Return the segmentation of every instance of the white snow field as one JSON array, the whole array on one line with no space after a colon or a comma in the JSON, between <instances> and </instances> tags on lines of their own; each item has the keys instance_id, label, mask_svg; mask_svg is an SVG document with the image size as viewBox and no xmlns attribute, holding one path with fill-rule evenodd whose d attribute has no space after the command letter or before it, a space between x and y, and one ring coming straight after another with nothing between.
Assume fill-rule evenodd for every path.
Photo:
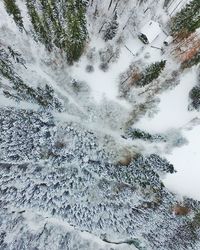
<instances>
[{"instance_id":1,"label":"white snow field","mask_svg":"<svg viewBox=\"0 0 200 250\"><path fill-rule=\"evenodd\" d=\"M189 92L196 84L196 77L197 69L193 68L190 72L186 72L182 75L180 80L180 84L171 90L166 91L159 96L160 102L158 106L159 112L152 118L148 117L147 115L142 118L135 126L143 130L154 133L159 132L165 132L170 129L175 128L180 128L184 126L194 118L198 116L198 112L192 111L188 111L188 96Z\"/></svg>"},{"instance_id":2,"label":"white snow field","mask_svg":"<svg viewBox=\"0 0 200 250\"><path fill-rule=\"evenodd\" d=\"M167 8L167 10L170 16L173 16L182 9L185 5L191 1L192 0L171 0Z\"/></svg>"},{"instance_id":3,"label":"white snow field","mask_svg":"<svg viewBox=\"0 0 200 250\"><path fill-rule=\"evenodd\" d=\"M175 174L166 176L166 179L164 179L164 184L173 192L190 197L195 199L200 200L200 143L199 139L200 135L200 124L191 130L183 132L185 136L188 140L188 144L180 148L176 148L171 155L166 155L167 159L173 164L177 171Z\"/></svg>"},{"instance_id":4,"label":"white snow field","mask_svg":"<svg viewBox=\"0 0 200 250\"><path fill-rule=\"evenodd\" d=\"M99 102L105 97L113 101L117 102L123 106L130 108L130 105L124 100L118 98L118 82L120 73L126 70L132 61L133 61L134 57L125 47L121 47L120 55L117 61L111 65L107 72L103 72L99 67L99 61L94 62L93 66L95 71L89 73L85 70L87 65L89 64L86 57L83 56L79 62L72 69L72 74L75 79L83 80L88 83L91 88L93 97L95 101ZM90 45L91 48L102 49L105 45L102 40L94 39ZM142 43L137 39L134 40L136 41L132 40L134 49L133 53L138 51L142 47Z\"/></svg>"},{"instance_id":5,"label":"white snow field","mask_svg":"<svg viewBox=\"0 0 200 250\"><path fill-rule=\"evenodd\" d=\"M145 116L136 124L136 127L146 131L154 133L161 132L165 132L173 128L182 130L183 135L188 141L187 145L174 149L172 153L164 155L174 166L177 171L178 172L172 175L167 175L163 181L167 188L176 193L200 200L200 129L198 121L200 117L198 113L194 111L188 111L188 95L190 90L196 85L198 68L194 66L190 71L186 71L182 76L180 80L180 84L173 89L166 92L160 95L159 112L152 118ZM196 120L197 122L196 126L192 123Z\"/></svg>"}]
</instances>

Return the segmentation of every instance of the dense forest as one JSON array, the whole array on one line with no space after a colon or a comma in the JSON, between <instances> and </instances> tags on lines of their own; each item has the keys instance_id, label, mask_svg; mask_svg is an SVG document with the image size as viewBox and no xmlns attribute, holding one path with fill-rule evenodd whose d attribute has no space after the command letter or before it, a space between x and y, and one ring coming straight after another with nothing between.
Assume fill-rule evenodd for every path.
<instances>
[{"instance_id":1,"label":"dense forest","mask_svg":"<svg viewBox=\"0 0 200 250\"><path fill-rule=\"evenodd\" d=\"M165 156L174 150L187 145L186 131L199 124L200 96L200 0L187 1L181 6L172 0L11 0L0 0L0 7L0 242L0 250L41 250L45 249L96 250L200 250L200 200L173 192L165 185L164 177L177 174L176 166ZM142 119L155 117L158 112L159 96L179 86L188 73L190 78L187 96L185 102L189 119L179 127L171 126L164 130L150 130L140 127ZM151 44L144 44L138 37L142 27L150 20L159 23L160 33ZM167 47L163 42L170 37L171 41ZM165 117L167 123L171 118L171 114ZM172 13L168 11L175 5Z\"/></svg>"}]
</instances>

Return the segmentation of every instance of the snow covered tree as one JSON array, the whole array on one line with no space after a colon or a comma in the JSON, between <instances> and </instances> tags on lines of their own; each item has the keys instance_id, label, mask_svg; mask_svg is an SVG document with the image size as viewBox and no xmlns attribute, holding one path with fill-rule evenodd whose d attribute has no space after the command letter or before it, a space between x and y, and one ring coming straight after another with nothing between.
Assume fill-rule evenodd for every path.
<instances>
[{"instance_id":1,"label":"snow covered tree","mask_svg":"<svg viewBox=\"0 0 200 250\"><path fill-rule=\"evenodd\" d=\"M0 49L0 75L1 75L5 78L6 78L11 82L15 82L18 77L14 71L13 66L9 58L9 56L7 52L3 49Z\"/></svg>"},{"instance_id":2,"label":"snow covered tree","mask_svg":"<svg viewBox=\"0 0 200 250\"><path fill-rule=\"evenodd\" d=\"M119 24L118 25L117 16L117 12L115 12L113 17L111 21L108 23L103 35L103 38L105 41L112 40L115 36L117 32Z\"/></svg>"},{"instance_id":3,"label":"snow covered tree","mask_svg":"<svg viewBox=\"0 0 200 250\"><path fill-rule=\"evenodd\" d=\"M160 156L155 154L152 154L146 158L145 162L151 166L155 171L159 173L160 172L172 173L176 172L173 165L168 162L165 158L161 158Z\"/></svg>"},{"instance_id":4,"label":"snow covered tree","mask_svg":"<svg viewBox=\"0 0 200 250\"><path fill-rule=\"evenodd\" d=\"M163 60L162 61L154 63L149 66L145 69L144 73L141 73L140 78L140 79L136 81L136 85L142 87L149 84L154 80L158 78L163 69L164 69L166 62L167 61Z\"/></svg>"},{"instance_id":5,"label":"snow covered tree","mask_svg":"<svg viewBox=\"0 0 200 250\"><path fill-rule=\"evenodd\" d=\"M14 92L13 99L15 95L16 96L22 100L26 100L31 102L39 104L42 107L46 109L56 109L60 111L62 108L62 106L58 99L54 96L54 91L50 86L46 84L44 88L37 87L36 89L33 88L24 83L21 78L17 78L17 79L14 83L13 88ZM8 97L8 92L6 92L6 93ZM12 96L12 93L9 94Z\"/></svg>"},{"instance_id":6,"label":"snow covered tree","mask_svg":"<svg viewBox=\"0 0 200 250\"><path fill-rule=\"evenodd\" d=\"M27 0L26 3L28 10L29 15L36 35L37 40L44 44L47 49L51 51L53 46L55 46L65 52L67 56L69 63L78 60L82 53L84 48L87 37L86 18L85 16L86 12L87 1L69 0L60 2L56 2L52 0L44 1L46 0L29 1Z\"/></svg>"},{"instance_id":7,"label":"snow covered tree","mask_svg":"<svg viewBox=\"0 0 200 250\"><path fill-rule=\"evenodd\" d=\"M6 16L0 28L0 184L0 249L40 249L103 250L137 249L178 250L199 249L200 239L199 220L200 202L196 202L195 206L186 206L197 216L173 216L171 209L177 202L177 195L169 191L162 182L164 173L171 174L175 172L173 165L159 155L164 153L166 148L170 150L174 147L182 145L182 139L177 130L160 133L131 128L146 113L147 117L155 113L158 101L156 95L178 84L182 70L173 65L163 72L160 81L156 79L164 67L164 61L145 66L151 52L146 53L141 45L134 57L127 58L127 63L120 69L124 54L121 50L128 41L129 28L137 29L140 22L149 6L149 15L153 14L156 7L163 5L164 1L154 0L81 0L14 0L27 16L23 19L24 25L28 29L26 34L19 32L11 16ZM112 19L117 22L107 32L105 41L115 38L102 47L97 38L99 26L108 20L112 23ZM84 55L80 63L69 66L66 59L71 63L78 59L82 52L87 38L86 17L90 20L89 29L91 36L91 43L87 45L88 55ZM113 91L108 93L105 88L98 89L95 77L113 86ZM130 104L121 99L117 93L117 84L122 84L125 98ZM4 0L0 1L0 16L4 16ZM98 67L105 70L113 63L109 74L101 72ZM160 59L166 57L173 62L172 54L167 52ZM122 33L118 34L117 29L118 23L126 25L120 29ZM152 83L143 89L136 87ZM112 17L117 9L119 16ZM93 71L89 76L84 70ZM120 79L120 72L127 69ZM13 22L6 25L7 18ZM199 123L197 119L190 124Z\"/></svg>"},{"instance_id":8,"label":"snow covered tree","mask_svg":"<svg viewBox=\"0 0 200 250\"><path fill-rule=\"evenodd\" d=\"M17 5L15 0L3 0L4 2L4 4L8 14L12 16L17 26L18 26L20 30L21 32L24 28L23 21L19 7Z\"/></svg>"},{"instance_id":9,"label":"snow covered tree","mask_svg":"<svg viewBox=\"0 0 200 250\"><path fill-rule=\"evenodd\" d=\"M32 1L26 0L26 4L31 21L32 24L35 32L36 32L36 34L35 38L39 41L44 44L47 49L50 50L52 49L51 37L49 31L48 33L48 29L45 29L45 27L43 23L42 22L41 18L36 9Z\"/></svg>"},{"instance_id":10,"label":"snow covered tree","mask_svg":"<svg viewBox=\"0 0 200 250\"><path fill-rule=\"evenodd\" d=\"M193 108L197 110L199 110L200 108L200 86L198 85L194 87L193 87L189 94L190 100L191 98L191 103L189 107Z\"/></svg>"},{"instance_id":11,"label":"snow covered tree","mask_svg":"<svg viewBox=\"0 0 200 250\"><path fill-rule=\"evenodd\" d=\"M37 161L42 158L46 157L51 148L54 141L54 133L53 129L54 125L52 116L46 112L37 112L29 111L21 109L7 108L0 108L0 143L1 141L0 148L1 154L0 161L10 161L14 162L23 161L29 161L27 160Z\"/></svg>"},{"instance_id":12,"label":"snow covered tree","mask_svg":"<svg viewBox=\"0 0 200 250\"><path fill-rule=\"evenodd\" d=\"M8 47L8 48L10 55L14 60L16 62L22 65L26 68L25 64L26 62L25 61L19 52L15 51L14 49L9 46Z\"/></svg>"},{"instance_id":13,"label":"snow covered tree","mask_svg":"<svg viewBox=\"0 0 200 250\"><path fill-rule=\"evenodd\" d=\"M171 31L172 35L178 38L183 38L187 37L198 28L200 27L200 1L198 0L193 0L190 2L179 12L171 19L170 28L171 26Z\"/></svg>"},{"instance_id":14,"label":"snow covered tree","mask_svg":"<svg viewBox=\"0 0 200 250\"><path fill-rule=\"evenodd\" d=\"M55 47L62 48L62 42L63 38L67 36L66 32L64 28L61 23L60 18L59 12L55 1L49 0L50 1L43 0L39 0L40 3L42 7L42 22L45 28L45 30L47 30L50 37L51 37L51 42L57 46Z\"/></svg>"},{"instance_id":15,"label":"snow covered tree","mask_svg":"<svg viewBox=\"0 0 200 250\"><path fill-rule=\"evenodd\" d=\"M171 0L164 0L164 5L162 6L167 7L168 6Z\"/></svg>"},{"instance_id":16,"label":"snow covered tree","mask_svg":"<svg viewBox=\"0 0 200 250\"><path fill-rule=\"evenodd\" d=\"M68 61L70 64L79 59L84 49L87 36L86 19L85 15L86 9L85 2L81 0L68 0L66 3L66 10L65 17L67 21L67 28L68 26L67 34L67 38L65 42L64 43L64 48L67 54Z\"/></svg>"},{"instance_id":17,"label":"snow covered tree","mask_svg":"<svg viewBox=\"0 0 200 250\"><path fill-rule=\"evenodd\" d=\"M166 142L167 139L166 139L164 135L156 134L151 134L147 132L143 131L139 129L135 129L129 128L126 132L126 137L127 135L129 139L130 138L134 140L137 139L139 139L152 142Z\"/></svg>"},{"instance_id":18,"label":"snow covered tree","mask_svg":"<svg viewBox=\"0 0 200 250\"><path fill-rule=\"evenodd\" d=\"M40 105L44 108L47 109L54 109L61 110L62 106L60 102L55 96L54 90L48 85L46 84L44 88L37 87L36 89L33 88L24 83L24 82L20 76L15 72L13 65L9 59L9 57L5 50L1 49L0 52L0 75L8 80L9 80L12 85L12 90L7 91L9 90L3 91L6 96L16 100L17 101L27 100ZM14 55L12 54L11 53L12 58L15 55L16 57L16 51ZM14 51L9 49L9 51ZM17 55L19 56L18 52Z\"/></svg>"}]
</instances>

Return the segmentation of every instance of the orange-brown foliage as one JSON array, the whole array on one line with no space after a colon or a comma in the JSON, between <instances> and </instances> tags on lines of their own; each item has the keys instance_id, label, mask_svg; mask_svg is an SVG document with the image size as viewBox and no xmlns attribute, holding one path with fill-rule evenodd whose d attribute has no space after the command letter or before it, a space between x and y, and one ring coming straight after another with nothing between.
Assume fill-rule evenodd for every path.
<instances>
[{"instance_id":1,"label":"orange-brown foliage","mask_svg":"<svg viewBox=\"0 0 200 250\"><path fill-rule=\"evenodd\" d=\"M200 49L200 35L195 32L196 33L193 33L187 38L176 43L173 48L172 50L172 54L174 54L177 59L182 63L191 59L197 54Z\"/></svg>"},{"instance_id":2,"label":"orange-brown foliage","mask_svg":"<svg viewBox=\"0 0 200 250\"><path fill-rule=\"evenodd\" d=\"M179 205L177 205L173 207L172 210L173 214L178 215L182 215L183 216L187 215L190 211L191 210L187 207Z\"/></svg>"}]
</instances>

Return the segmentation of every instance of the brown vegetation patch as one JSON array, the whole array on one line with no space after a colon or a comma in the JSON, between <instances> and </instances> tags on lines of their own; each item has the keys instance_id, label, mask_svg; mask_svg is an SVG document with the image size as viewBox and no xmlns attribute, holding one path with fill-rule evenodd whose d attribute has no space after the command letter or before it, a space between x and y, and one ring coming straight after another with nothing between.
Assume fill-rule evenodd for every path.
<instances>
[{"instance_id":1,"label":"brown vegetation patch","mask_svg":"<svg viewBox=\"0 0 200 250\"><path fill-rule=\"evenodd\" d=\"M176 41L171 52L181 63L191 60L199 51L200 49L200 34L196 32L193 32L189 37L182 39L176 40Z\"/></svg>"},{"instance_id":2,"label":"brown vegetation patch","mask_svg":"<svg viewBox=\"0 0 200 250\"><path fill-rule=\"evenodd\" d=\"M172 209L172 213L175 215L182 216L186 216L188 213L189 215L190 209L187 207L179 205L175 205Z\"/></svg>"}]
</instances>

